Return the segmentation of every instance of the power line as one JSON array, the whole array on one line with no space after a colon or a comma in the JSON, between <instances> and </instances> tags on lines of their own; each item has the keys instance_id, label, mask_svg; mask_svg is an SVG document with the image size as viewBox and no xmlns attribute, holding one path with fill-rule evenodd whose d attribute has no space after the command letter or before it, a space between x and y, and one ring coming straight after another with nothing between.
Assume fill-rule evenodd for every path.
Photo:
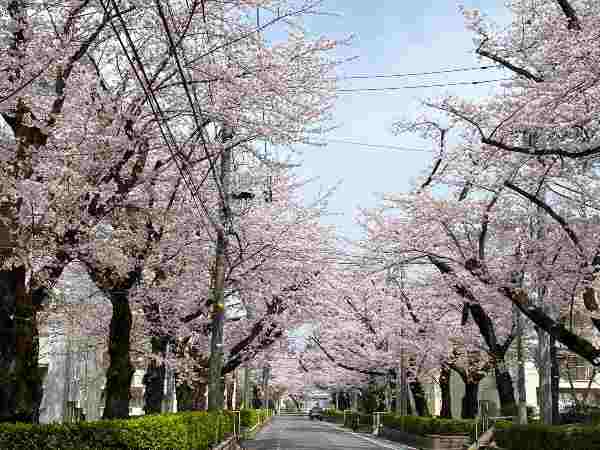
<instances>
[{"instance_id":1,"label":"power line","mask_svg":"<svg viewBox=\"0 0 600 450\"><path fill-rule=\"evenodd\" d=\"M423 85L400 86L398 87L368 88L344 89L337 89L336 92L339 93L350 93L373 92L377 92L394 91L408 89L426 88L435 87L457 86L460 85L476 85L480 84L497 82L502 81L508 81L513 79L511 78L502 78L500 79L487 80L477 81L469 81L433 84Z\"/></svg>"},{"instance_id":2,"label":"power line","mask_svg":"<svg viewBox=\"0 0 600 450\"><path fill-rule=\"evenodd\" d=\"M484 70L494 68L504 68L500 65L489 65L485 66L481 66L458 68L443 69L435 71L407 73L391 74L376 74L372 75L366 74L335 77L331 79L340 80L363 79L390 78L402 78L420 76L439 74Z\"/></svg>"},{"instance_id":3,"label":"power line","mask_svg":"<svg viewBox=\"0 0 600 450\"><path fill-rule=\"evenodd\" d=\"M327 142L344 144L353 145L371 148L375 148L393 150L403 151L426 152L434 152L430 149L420 148L413 148L382 144L372 144L361 142L342 139L335 139L323 138L323 141Z\"/></svg>"}]
</instances>

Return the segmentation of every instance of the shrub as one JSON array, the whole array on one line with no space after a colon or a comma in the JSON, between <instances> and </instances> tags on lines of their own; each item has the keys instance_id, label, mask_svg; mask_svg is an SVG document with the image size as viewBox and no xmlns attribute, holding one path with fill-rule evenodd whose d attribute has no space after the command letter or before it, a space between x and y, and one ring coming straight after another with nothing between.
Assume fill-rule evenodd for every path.
<instances>
[{"instance_id":1,"label":"shrub","mask_svg":"<svg viewBox=\"0 0 600 450\"><path fill-rule=\"evenodd\" d=\"M431 417L405 416L401 416L390 414L384 414L382 418L383 425L391 428L395 428L411 434L419 435L436 434L473 434L476 421L467 419L450 419Z\"/></svg>"},{"instance_id":2,"label":"shrub","mask_svg":"<svg viewBox=\"0 0 600 450\"><path fill-rule=\"evenodd\" d=\"M145 449L159 450L176 448L181 449L206 450L212 445L224 440L225 436L233 432L233 415L229 413L185 412L171 414L151 415L125 420L106 420L94 422L82 422L75 424L60 424L36 425L19 423L15 424L0 424L0 448L18 450L49 450L60 449L64 450Z\"/></svg>"},{"instance_id":3,"label":"shrub","mask_svg":"<svg viewBox=\"0 0 600 450\"><path fill-rule=\"evenodd\" d=\"M344 412L340 410L332 409L325 409L323 412L323 416L326 417L330 418L337 422L342 422L344 419Z\"/></svg>"},{"instance_id":4,"label":"shrub","mask_svg":"<svg viewBox=\"0 0 600 450\"><path fill-rule=\"evenodd\" d=\"M240 409L240 416L241 426L251 428L260 422L261 423L269 417L270 411L266 409Z\"/></svg>"},{"instance_id":5,"label":"shrub","mask_svg":"<svg viewBox=\"0 0 600 450\"><path fill-rule=\"evenodd\" d=\"M499 446L508 450L532 450L536 449L553 450L591 450L600 449L600 427L596 426L581 426L565 425L557 426L541 425L537 424L533 425L514 425L508 422L498 422L496 425L496 441Z\"/></svg>"}]
</instances>

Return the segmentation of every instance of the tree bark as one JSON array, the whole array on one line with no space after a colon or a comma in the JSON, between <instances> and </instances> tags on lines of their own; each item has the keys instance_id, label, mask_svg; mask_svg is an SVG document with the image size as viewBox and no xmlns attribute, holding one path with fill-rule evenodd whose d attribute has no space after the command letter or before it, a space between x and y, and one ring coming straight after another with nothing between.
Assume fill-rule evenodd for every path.
<instances>
[{"instance_id":1,"label":"tree bark","mask_svg":"<svg viewBox=\"0 0 600 450\"><path fill-rule=\"evenodd\" d=\"M130 358L130 337L132 322L132 317L127 292L113 290L110 296L113 309L110 325L109 346L110 365L107 371L107 376L105 396L106 400L103 419L129 418L129 408L130 386L134 370Z\"/></svg>"},{"instance_id":2,"label":"tree bark","mask_svg":"<svg viewBox=\"0 0 600 450\"><path fill-rule=\"evenodd\" d=\"M176 386L177 404L177 411L193 411L193 390L187 383L183 383Z\"/></svg>"},{"instance_id":3,"label":"tree bark","mask_svg":"<svg viewBox=\"0 0 600 450\"><path fill-rule=\"evenodd\" d=\"M17 287L20 281L18 274L15 270L5 270L0 272L0 421L13 421L16 408L16 383L15 385L17 360L16 353L16 347L17 333L15 315L16 315L17 293Z\"/></svg>"},{"instance_id":4,"label":"tree bark","mask_svg":"<svg viewBox=\"0 0 600 450\"><path fill-rule=\"evenodd\" d=\"M419 381L410 382L410 388L413 395L416 411L418 416L427 417L431 416L427 402L425 391L422 385Z\"/></svg>"},{"instance_id":5,"label":"tree bark","mask_svg":"<svg viewBox=\"0 0 600 450\"><path fill-rule=\"evenodd\" d=\"M440 417L445 418L452 418L451 400L450 377L450 368L442 368L441 371L439 381L441 392L441 406Z\"/></svg>"},{"instance_id":6,"label":"tree bark","mask_svg":"<svg viewBox=\"0 0 600 450\"><path fill-rule=\"evenodd\" d=\"M150 360L143 379L145 387L144 398L144 408L145 414L160 414L162 411L162 407L164 396L164 389L166 374L166 368L164 362L160 362L153 358ZM154 357L160 358L165 356L167 345L167 339L163 337L157 337L155 336L151 338L152 353Z\"/></svg>"},{"instance_id":7,"label":"tree bark","mask_svg":"<svg viewBox=\"0 0 600 450\"><path fill-rule=\"evenodd\" d=\"M499 397L501 414L503 416L517 416L517 405L516 405L514 388L511 375L505 365L504 358L500 361L497 361L494 370L495 371L496 385Z\"/></svg>"},{"instance_id":8,"label":"tree bark","mask_svg":"<svg viewBox=\"0 0 600 450\"><path fill-rule=\"evenodd\" d=\"M461 417L464 419L471 419L476 417L478 410L478 397L479 381L475 382L469 382L465 383L465 394L462 401L462 408Z\"/></svg>"},{"instance_id":9,"label":"tree bark","mask_svg":"<svg viewBox=\"0 0 600 450\"><path fill-rule=\"evenodd\" d=\"M25 289L26 269L23 265L10 270L0 271L0 421L16 421L34 423L39 423L39 412L42 396L42 376L38 365L39 353L38 333L36 313L37 309L33 295ZM36 298L35 301L41 301L41 298Z\"/></svg>"}]
</instances>

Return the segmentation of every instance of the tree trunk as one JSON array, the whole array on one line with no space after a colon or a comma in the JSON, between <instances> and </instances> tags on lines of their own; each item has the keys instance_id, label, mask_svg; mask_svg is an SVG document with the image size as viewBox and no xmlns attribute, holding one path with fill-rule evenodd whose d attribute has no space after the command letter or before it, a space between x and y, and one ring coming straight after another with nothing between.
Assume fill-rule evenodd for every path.
<instances>
[{"instance_id":1,"label":"tree trunk","mask_svg":"<svg viewBox=\"0 0 600 450\"><path fill-rule=\"evenodd\" d=\"M445 418L452 418L451 400L450 377L450 368L442 368L441 371L439 380L441 392L441 406L440 417Z\"/></svg>"},{"instance_id":2,"label":"tree trunk","mask_svg":"<svg viewBox=\"0 0 600 450\"><path fill-rule=\"evenodd\" d=\"M497 361L495 368L496 385L500 401L501 416L517 416L517 411L514 388L512 381L512 378L505 364L504 359Z\"/></svg>"},{"instance_id":3,"label":"tree trunk","mask_svg":"<svg viewBox=\"0 0 600 450\"><path fill-rule=\"evenodd\" d=\"M0 271L0 421L14 421L14 417L16 409L16 383L15 385L17 360L16 355L16 339L17 334L15 317L16 313L17 293L17 287L20 281L18 274L15 270Z\"/></svg>"},{"instance_id":4,"label":"tree trunk","mask_svg":"<svg viewBox=\"0 0 600 450\"><path fill-rule=\"evenodd\" d=\"M130 358L130 337L132 322L132 316L128 298L127 291L119 291L115 290L111 294L110 298L113 308L110 325L109 346L110 365L107 371L106 390L105 394L106 400L103 419L124 418L129 417L129 408L130 386L134 370Z\"/></svg>"},{"instance_id":5,"label":"tree trunk","mask_svg":"<svg viewBox=\"0 0 600 450\"><path fill-rule=\"evenodd\" d=\"M413 395L416 410L418 416L427 417L431 416L427 402L425 391L422 385L419 381L410 382L410 388Z\"/></svg>"},{"instance_id":6,"label":"tree trunk","mask_svg":"<svg viewBox=\"0 0 600 450\"><path fill-rule=\"evenodd\" d=\"M0 421L16 421L34 423L39 423L39 412L42 396L42 376L38 365L39 351L36 309L33 296L26 289L25 281L26 277L26 269L23 265L10 270L0 271ZM42 301L40 297L35 301Z\"/></svg>"},{"instance_id":7,"label":"tree trunk","mask_svg":"<svg viewBox=\"0 0 600 450\"><path fill-rule=\"evenodd\" d=\"M464 419L471 419L476 417L478 408L478 396L479 382L466 382L465 385L465 394L462 401L462 410L461 417Z\"/></svg>"},{"instance_id":8,"label":"tree trunk","mask_svg":"<svg viewBox=\"0 0 600 450\"><path fill-rule=\"evenodd\" d=\"M152 353L155 358L151 358L145 373L143 380L145 386L144 399L144 408L145 414L160 414L162 411L162 407L164 396L164 389L166 374L166 368L164 362L159 362L156 358L161 358L165 356L167 344L167 338L155 336L151 338Z\"/></svg>"},{"instance_id":9,"label":"tree trunk","mask_svg":"<svg viewBox=\"0 0 600 450\"><path fill-rule=\"evenodd\" d=\"M193 390L186 382L181 384L177 385L176 389L177 401L177 411L193 411Z\"/></svg>"}]
</instances>

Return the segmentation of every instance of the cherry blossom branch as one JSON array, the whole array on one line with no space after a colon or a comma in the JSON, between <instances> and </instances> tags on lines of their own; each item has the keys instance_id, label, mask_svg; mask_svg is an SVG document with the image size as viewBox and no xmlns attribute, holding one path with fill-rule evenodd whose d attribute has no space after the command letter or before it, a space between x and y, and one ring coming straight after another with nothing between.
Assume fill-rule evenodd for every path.
<instances>
[{"instance_id":1,"label":"cherry blossom branch","mask_svg":"<svg viewBox=\"0 0 600 450\"><path fill-rule=\"evenodd\" d=\"M366 375L385 376L387 373L379 371L357 368L337 361L335 357L328 352L321 343L319 339L313 336L310 336L309 339L315 343L326 357L330 361L339 367L346 370L359 373Z\"/></svg>"},{"instance_id":2,"label":"cherry blossom branch","mask_svg":"<svg viewBox=\"0 0 600 450\"><path fill-rule=\"evenodd\" d=\"M499 56L491 53L487 51L482 48L489 39L487 36L482 41L478 48L476 49L476 53L484 57L486 57L503 66L515 73L526 78L539 83L544 81L542 77L533 74L527 70L523 68L515 66L506 59Z\"/></svg>"},{"instance_id":3,"label":"cherry blossom branch","mask_svg":"<svg viewBox=\"0 0 600 450\"><path fill-rule=\"evenodd\" d=\"M564 218L554 211L551 206L537 196L531 194L515 185L509 181L505 181L504 185L525 198L543 210L558 223L565 232L576 247L582 259L585 255L585 252L576 233L571 228Z\"/></svg>"},{"instance_id":4,"label":"cherry blossom branch","mask_svg":"<svg viewBox=\"0 0 600 450\"><path fill-rule=\"evenodd\" d=\"M568 0L556 0L568 20L568 29L580 31L581 29L581 24L574 9Z\"/></svg>"},{"instance_id":5,"label":"cherry blossom branch","mask_svg":"<svg viewBox=\"0 0 600 450\"><path fill-rule=\"evenodd\" d=\"M524 147L506 144L491 138L487 137L481 132L481 128L471 119L466 118L466 116L457 114L449 109L449 112L452 112L459 117L477 127L482 137L481 141L484 144L493 146L509 152L518 153L531 156L559 156L572 159L581 159L600 154L600 146L596 146L585 150L573 152L558 148L552 149L537 149L529 147Z\"/></svg>"},{"instance_id":6,"label":"cherry blossom branch","mask_svg":"<svg viewBox=\"0 0 600 450\"><path fill-rule=\"evenodd\" d=\"M499 194L496 194L488 204L485 209L482 220L481 229L478 242L479 250L479 258L482 262L485 258L485 251L486 239L488 230L489 222L489 214L499 198Z\"/></svg>"}]
</instances>

